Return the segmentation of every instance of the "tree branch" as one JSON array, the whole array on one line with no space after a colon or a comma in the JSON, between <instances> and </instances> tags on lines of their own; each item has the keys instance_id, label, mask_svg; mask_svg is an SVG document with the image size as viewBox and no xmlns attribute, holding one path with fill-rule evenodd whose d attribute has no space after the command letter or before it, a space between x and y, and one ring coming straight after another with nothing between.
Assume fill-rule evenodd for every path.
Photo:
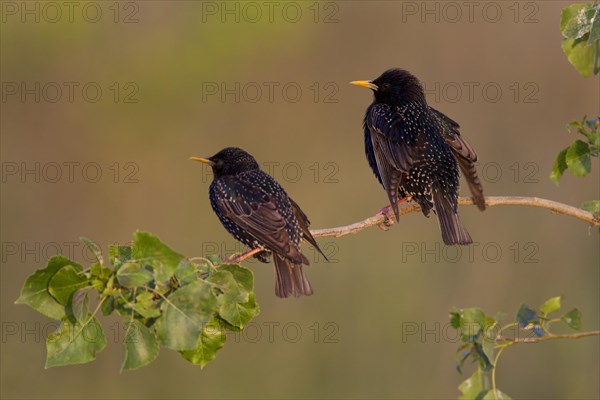
<instances>
[{"instance_id":1,"label":"tree branch","mask_svg":"<svg viewBox=\"0 0 600 400\"><path fill-rule=\"evenodd\" d=\"M534 197L500 196L491 196L485 198L486 206L491 207L501 205L521 205L548 209L555 213L566 215L582 220L600 228L600 217L581 209L561 203L550 200ZM356 233L370 227L380 225L386 222L387 217L381 213L376 215L355 223L349 225L332 228L315 229L310 231L314 237L339 237ZM420 211L420 206L413 203L400 208L398 214L403 215L418 211ZM459 197L458 205L472 205L474 204L471 198Z\"/></svg>"},{"instance_id":2,"label":"tree branch","mask_svg":"<svg viewBox=\"0 0 600 400\"><path fill-rule=\"evenodd\" d=\"M544 336L539 337L517 338L511 338L500 336L496 339L506 341L514 344L521 343L535 343L552 340L565 339L579 339L584 337L595 336L600 336L600 331L595 331L581 332L569 334L552 334Z\"/></svg>"}]
</instances>

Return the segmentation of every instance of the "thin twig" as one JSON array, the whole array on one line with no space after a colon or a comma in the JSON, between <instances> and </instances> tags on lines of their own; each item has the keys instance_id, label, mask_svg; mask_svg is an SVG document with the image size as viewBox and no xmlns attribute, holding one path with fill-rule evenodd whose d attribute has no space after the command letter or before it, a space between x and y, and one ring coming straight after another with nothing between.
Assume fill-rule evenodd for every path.
<instances>
[{"instance_id":1,"label":"thin twig","mask_svg":"<svg viewBox=\"0 0 600 400\"><path fill-rule=\"evenodd\" d=\"M600 217L581 209L561 203L555 201L534 197L502 196L491 196L485 198L486 206L490 207L502 205L518 205L535 207L548 209L555 213L570 216L600 227ZM328 237L326 236L339 237L356 233L370 227L380 225L385 222L387 217L381 213L358 222L349 225L331 228L315 229L310 231L314 237ZM399 214L403 215L418 211L420 211L420 207L415 203L399 208ZM459 197L458 205L474 205L471 198Z\"/></svg>"},{"instance_id":2,"label":"thin twig","mask_svg":"<svg viewBox=\"0 0 600 400\"><path fill-rule=\"evenodd\" d=\"M552 334L539 337L517 338L510 338L501 336L496 338L499 340L504 340L511 343L515 344L520 343L535 343L547 341L551 340L568 339L578 339L586 337L595 336L600 336L600 330L595 331L591 331L574 333L570 334Z\"/></svg>"}]
</instances>

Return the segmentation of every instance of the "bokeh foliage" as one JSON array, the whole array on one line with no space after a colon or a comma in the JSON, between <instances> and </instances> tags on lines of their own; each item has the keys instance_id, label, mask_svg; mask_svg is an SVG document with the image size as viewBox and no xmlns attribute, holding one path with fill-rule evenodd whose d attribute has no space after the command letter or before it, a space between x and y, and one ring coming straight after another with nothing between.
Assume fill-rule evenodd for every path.
<instances>
[{"instance_id":1,"label":"bokeh foliage","mask_svg":"<svg viewBox=\"0 0 600 400\"><path fill-rule=\"evenodd\" d=\"M106 337L97 316L99 310L106 316L116 312L121 316L126 329L122 370L136 369L150 363L158 356L160 345L177 351L187 360L202 367L215 358L217 352L225 343L227 330L238 332L259 313L259 307L255 300L253 276L251 271L236 264L221 264L219 257L201 258L187 258L171 249L151 233L136 231L131 245L109 245L109 264L106 264L100 248L89 239L82 238L82 242L94 253L96 260L88 269L62 256L52 256L45 268L38 270L27 279L16 303L28 305L46 316L61 321L61 326L46 339L47 354L46 368L91 362L106 346ZM90 306L90 297L97 303L93 311Z\"/></svg>"},{"instance_id":2,"label":"bokeh foliage","mask_svg":"<svg viewBox=\"0 0 600 400\"><path fill-rule=\"evenodd\" d=\"M581 312L578 308L574 308L558 317L551 318L551 314L557 314L561 309L561 296L556 296L548 299L535 310L524 303L518 308L514 321L501 326L504 314L488 315L480 308L469 308L450 311L450 325L459 331L462 344L458 350L459 357L456 368L462 375L464 363L469 360L478 366L473 374L460 384L461 399L480 399L493 400L510 399L508 395L496 388L495 375L500 355L505 348L520 343L519 339L532 338L539 338L553 335L550 329L550 325L559 322L575 330L581 330ZM513 332L509 337L506 332Z\"/></svg>"}]
</instances>

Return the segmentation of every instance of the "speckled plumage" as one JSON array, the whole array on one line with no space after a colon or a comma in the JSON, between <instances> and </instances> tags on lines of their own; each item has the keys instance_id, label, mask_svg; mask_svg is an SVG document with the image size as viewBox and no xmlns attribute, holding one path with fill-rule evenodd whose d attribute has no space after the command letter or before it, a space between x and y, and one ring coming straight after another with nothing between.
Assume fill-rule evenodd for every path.
<instances>
[{"instance_id":1,"label":"speckled plumage","mask_svg":"<svg viewBox=\"0 0 600 400\"><path fill-rule=\"evenodd\" d=\"M443 239L446 244L472 244L472 239L463 226L458 214L457 205L459 181L459 167L464 173L475 202L481 210L485 209L483 190L475 168L477 157L471 146L460 136L458 124L440 112L427 105L422 87L416 77L403 70L393 69L385 72L375 80L368 83L374 92L375 98L367 110L364 120L365 151L369 164L375 175L386 191L395 214L398 220L398 199L409 196L418 203L426 217L433 208L438 217Z\"/></svg>"},{"instance_id":2,"label":"speckled plumage","mask_svg":"<svg viewBox=\"0 0 600 400\"><path fill-rule=\"evenodd\" d=\"M308 229L310 222L306 216L275 179L261 170L257 162L250 154L239 148L226 148L208 159L212 162L214 177L209 190L209 195L212 208L227 231L239 241L252 249L265 249L253 256L263 262L269 262L269 256L273 254L276 277L276 295L280 297L310 295L314 292L304 273L302 265L309 265L309 261L300 251L300 243L303 238L321 251Z\"/></svg>"}]
</instances>

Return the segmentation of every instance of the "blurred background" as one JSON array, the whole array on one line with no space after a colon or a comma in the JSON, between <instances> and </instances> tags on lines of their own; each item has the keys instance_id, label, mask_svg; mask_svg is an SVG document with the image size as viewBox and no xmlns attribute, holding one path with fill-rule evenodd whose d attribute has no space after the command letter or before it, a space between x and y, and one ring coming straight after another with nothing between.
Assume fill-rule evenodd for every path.
<instances>
[{"instance_id":1,"label":"blurred background","mask_svg":"<svg viewBox=\"0 0 600 400\"><path fill-rule=\"evenodd\" d=\"M128 243L135 229L149 230L187 257L241 251L211 211L207 194L211 173L187 157L211 155L226 146L240 146L253 154L310 216L314 228L345 225L373 215L388 199L364 159L362 118L373 97L369 91L347 84L351 80L372 79L391 66L408 69L424 82L429 103L460 123L463 134L478 152L486 195L540 196L577 206L600 195L597 159L592 174L583 180L566 173L558 187L548 179L556 154L576 138L564 130L566 122L599 113L598 78L582 78L567 61L560 47L559 15L568 2L400 2L199 2L7 2L2 3L1 51L2 263L1 270L1 394L9 398L454 398L463 379L454 369L458 344L455 332L447 326L450 308L480 306L491 315L504 310L511 320L521 302L535 307L551 296L563 295L563 308L581 308L584 330L599 329L600 236L581 221L534 208L496 206L482 213L473 207L461 207L461 217L476 243L467 249L443 246L436 220L415 213L404 217L387 232L373 228L352 236L318 240L332 261L328 264L305 246L312 265L306 269L316 294L309 298L281 300L275 297L272 266L251 261L261 313L242 335L231 335L216 359L202 371L166 348L148 368L119 374L124 329L117 318L102 318L108 341L107 349L87 365L44 370L46 337L57 325L26 306L13 304L26 277L57 252L87 264L91 258L77 241L79 236L89 236L105 249L110 242ZM503 354L497 375L499 388L516 398L599 398L600 340L596 337L575 341L560 341L514 347Z\"/></svg>"}]
</instances>

